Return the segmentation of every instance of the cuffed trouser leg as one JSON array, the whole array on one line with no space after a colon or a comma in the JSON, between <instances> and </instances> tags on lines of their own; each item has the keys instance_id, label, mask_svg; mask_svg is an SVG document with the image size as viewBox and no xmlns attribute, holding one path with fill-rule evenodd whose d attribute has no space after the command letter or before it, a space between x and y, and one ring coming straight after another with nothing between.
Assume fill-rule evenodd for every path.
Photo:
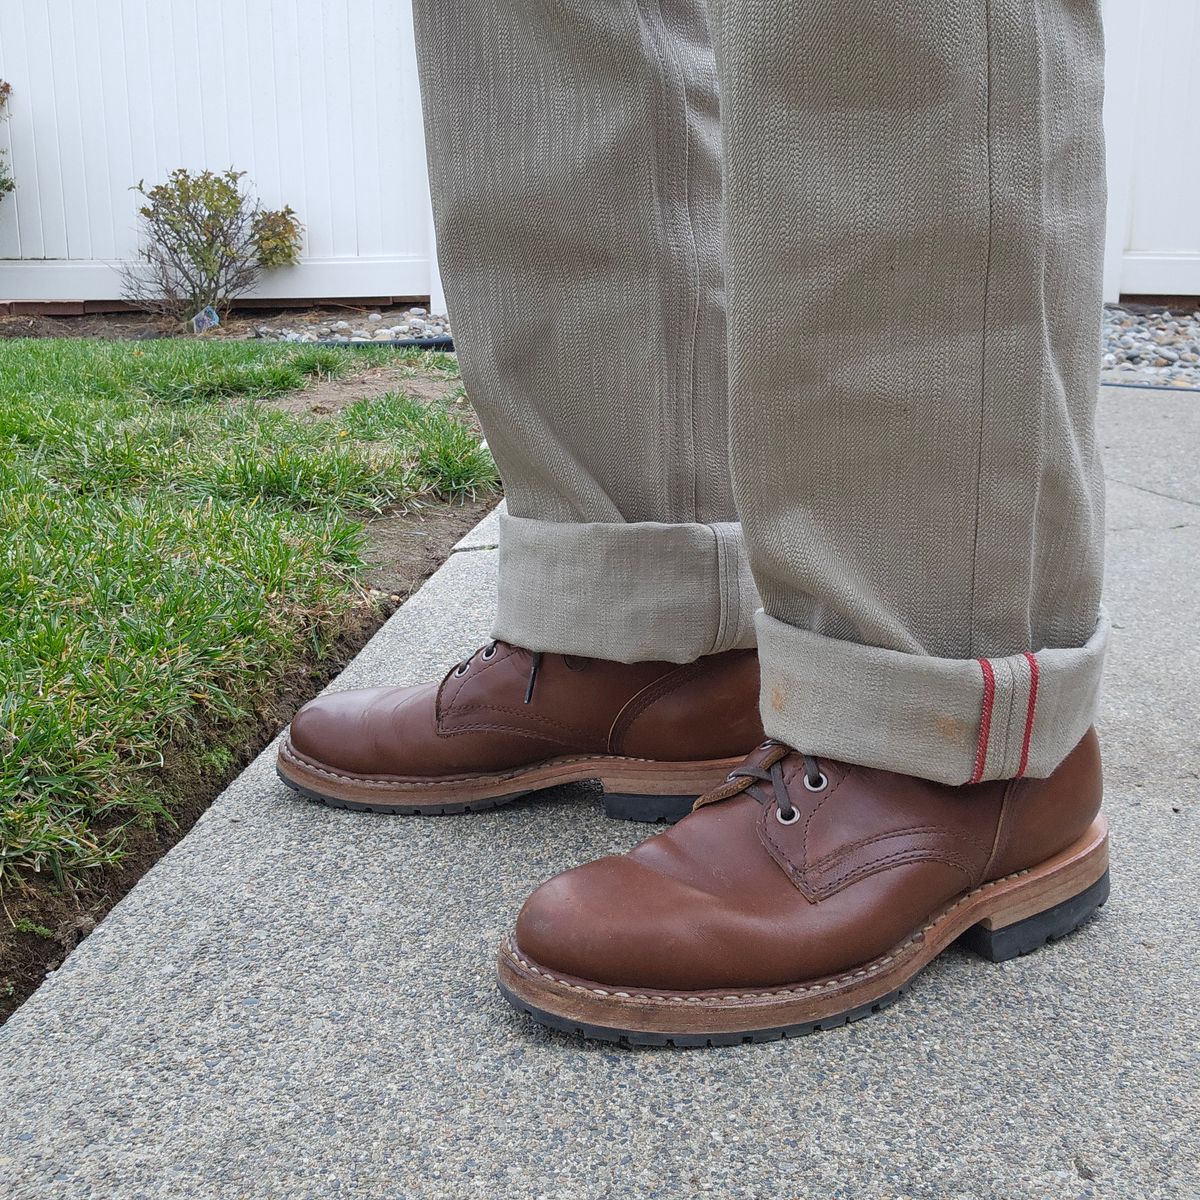
<instances>
[{"instance_id":1,"label":"cuffed trouser leg","mask_svg":"<svg viewBox=\"0 0 1200 1200\"><path fill-rule=\"evenodd\" d=\"M589 654L588 646L603 645L605 658L620 661L659 660L689 662L704 655L753 645L754 613L759 603L737 523L694 524L641 522L628 524L552 523L501 516L499 596L494 636L521 646L549 644L559 653Z\"/></svg>"},{"instance_id":2,"label":"cuffed trouser leg","mask_svg":"<svg viewBox=\"0 0 1200 1200\"><path fill-rule=\"evenodd\" d=\"M1103 485L1093 428L1097 380L1103 223L1102 60L1099 0L805 0L713 0L711 24L718 44L725 154L731 439L735 493L764 610L760 628L764 725L770 734L802 750L951 783L1052 771L1093 719L1106 629L1100 609Z\"/></svg>"},{"instance_id":3,"label":"cuffed trouser leg","mask_svg":"<svg viewBox=\"0 0 1200 1200\"><path fill-rule=\"evenodd\" d=\"M688 660L708 651L754 644L753 592L730 484L720 229L721 177L716 71L702 0L611 0L566 6L538 0L417 0L414 7L439 255L464 379L504 480L510 517L502 523L499 611L494 635L533 649L620 659Z\"/></svg>"}]
</instances>

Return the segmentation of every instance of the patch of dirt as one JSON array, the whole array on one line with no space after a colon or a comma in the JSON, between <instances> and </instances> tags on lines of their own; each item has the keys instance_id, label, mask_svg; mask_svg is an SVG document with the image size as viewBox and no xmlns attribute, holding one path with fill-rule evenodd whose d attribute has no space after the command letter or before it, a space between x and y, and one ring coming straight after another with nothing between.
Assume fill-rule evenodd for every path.
<instances>
[{"instance_id":1,"label":"patch of dirt","mask_svg":"<svg viewBox=\"0 0 1200 1200\"><path fill-rule=\"evenodd\" d=\"M447 558L453 545L488 512L500 497L494 495L485 500L461 504L432 504L414 512L386 514L368 523L367 560L373 564L363 578L370 591L364 603L347 614L331 651L320 662L309 656L281 665L277 685L250 718L232 726L213 721L199 726L186 745L168 747L158 778L175 797L174 822L127 829L127 851L120 867L98 871L70 889L59 888L51 878L33 878L21 891L11 889L0 898L0 1024L8 1017L70 953L161 856L175 845L236 775L268 744L299 706L315 695L341 670L391 614ZM230 759L223 770L214 770L200 752L215 745L230 747Z\"/></svg>"},{"instance_id":2,"label":"patch of dirt","mask_svg":"<svg viewBox=\"0 0 1200 1200\"><path fill-rule=\"evenodd\" d=\"M410 367L375 367L347 377L318 380L306 388L261 401L264 405L298 416L325 416L339 412L359 399L376 397L400 391L417 400L427 403L447 403L461 384L456 380L446 380L413 373Z\"/></svg>"},{"instance_id":3,"label":"patch of dirt","mask_svg":"<svg viewBox=\"0 0 1200 1200\"><path fill-rule=\"evenodd\" d=\"M444 561L451 546L490 511L497 501L494 496L487 499L452 506L435 504L415 512L384 514L370 521L367 526L371 566L365 574L366 584L388 595L390 599L409 595Z\"/></svg>"},{"instance_id":4,"label":"patch of dirt","mask_svg":"<svg viewBox=\"0 0 1200 1200\"><path fill-rule=\"evenodd\" d=\"M137 311L107 314L90 314L78 316L16 315L0 316L0 338L93 338L115 340L144 340L177 335L179 329L173 324Z\"/></svg>"}]
</instances>

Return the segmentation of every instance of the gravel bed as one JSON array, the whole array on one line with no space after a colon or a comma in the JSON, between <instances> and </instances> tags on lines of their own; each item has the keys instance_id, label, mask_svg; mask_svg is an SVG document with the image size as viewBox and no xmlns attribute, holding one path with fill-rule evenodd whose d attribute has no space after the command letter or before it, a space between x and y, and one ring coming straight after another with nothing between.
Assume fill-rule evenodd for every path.
<instances>
[{"instance_id":1,"label":"gravel bed","mask_svg":"<svg viewBox=\"0 0 1200 1200\"><path fill-rule=\"evenodd\" d=\"M1107 382L1146 383L1184 388L1200 388L1200 311L1189 305L1181 310L1156 309L1141 305L1130 306L1106 305L1104 314L1102 372Z\"/></svg>"},{"instance_id":2,"label":"gravel bed","mask_svg":"<svg viewBox=\"0 0 1200 1200\"><path fill-rule=\"evenodd\" d=\"M1106 382L1125 382L1200 389L1200 310L1188 305L1175 311L1140 305L1105 305L1101 369ZM333 341L346 344L453 335L447 314L430 314L423 306L404 309L349 313L342 317L329 313L287 314L258 322L244 335L249 338L289 342Z\"/></svg>"},{"instance_id":3,"label":"gravel bed","mask_svg":"<svg viewBox=\"0 0 1200 1200\"><path fill-rule=\"evenodd\" d=\"M349 319L331 317L327 314L316 316L288 315L264 321L245 334L246 338L296 343L333 342L342 344L452 336L449 318L444 314L430 314L425 307L416 306L406 309L349 314Z\"/></svg>"}]
</instances>

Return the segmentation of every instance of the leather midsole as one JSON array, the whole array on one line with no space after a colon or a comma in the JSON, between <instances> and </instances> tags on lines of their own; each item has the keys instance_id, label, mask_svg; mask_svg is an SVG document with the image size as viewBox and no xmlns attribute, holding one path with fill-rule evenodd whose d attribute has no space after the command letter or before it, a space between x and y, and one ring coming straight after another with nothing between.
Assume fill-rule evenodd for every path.
<instances>
[{"instance_id":1,"label":"leather midsole","mask_svg":"<svg viewBox=\"0 0 1200 1200\"><path fill-rule=\"evenodd\" d=\"M1108 835L1106 819L1098 816L1084 836L1070 847L1037 866L988 883L962 895L902 943L870 963L850 966L840 975L757 989L729 987L704 991L672 991L617 986L563 975L542 967L523 954L511 936L500 947L497 970L503 986L535 1008L572 1022L631 1032L672 1034L747 1033L815 1022L871 1004L902 986L971 926L982 923L993 929L1008 926L1076 896L1096 882L1108 868Z\"/></svg>"},{"instance_id":2,"label":"leather midsole","mask_svg":"<svg viewBox=\"0 0 1200 1200\"><path fill-rule=\"evenodd\" d=\"M678 763L604 755L559 757L525 767L499 773L428 779L352 775L302 757L286 735L279 745L278 769L297 785L320 794L352 802L406 805L464 803L529 792L572 782L599 780L608 792L653 795L698 795L723 783L728 772L743 761L744 757Z\"/></svg>"}]
</instances>

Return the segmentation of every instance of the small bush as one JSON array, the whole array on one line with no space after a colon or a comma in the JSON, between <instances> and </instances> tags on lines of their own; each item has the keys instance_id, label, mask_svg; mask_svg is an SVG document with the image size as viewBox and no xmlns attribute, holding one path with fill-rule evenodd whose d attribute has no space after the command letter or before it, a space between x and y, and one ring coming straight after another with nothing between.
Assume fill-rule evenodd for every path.
<instances>
[{"instance_id":1,"label":"small bush","mask_svg":"<svg viewBox=\"0 0 1200 1200\"><path fill-rule=\"evenodd\" d=\"M303 230L291 207L268 211L241 186L244 173L231 169L219 174L208 170L193 174L182 167L172 172L167 182L147 188L143 180L133 188L145 201L138 209L144 238L134 260L124 269L124 298L139 307L184 321L210 305L223 315L234 301L251 289L263 271L295 264L299 258Z\"/></svg>"},{"instance_id":2,"label":"small bush","mask_svg":"<svg viewBox=\"0 0 1200 1200\"><path fill-rule=\"evenodd\" d=\"M7 152L0 149L0 202L9 193L15 190L15 182L8 168ZM7 105L12 93L11 85L5 81L0 80L0 121L7 119Z\"/></svg>"}]
</instances>

